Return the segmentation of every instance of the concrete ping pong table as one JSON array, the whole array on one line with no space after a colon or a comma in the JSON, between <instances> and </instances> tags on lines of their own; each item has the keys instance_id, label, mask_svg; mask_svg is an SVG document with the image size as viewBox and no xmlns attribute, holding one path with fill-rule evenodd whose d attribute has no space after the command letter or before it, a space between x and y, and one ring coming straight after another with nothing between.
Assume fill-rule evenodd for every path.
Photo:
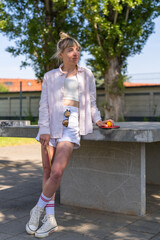
<instances>
[{"instance_id":1,"label":"concrete ping pong table","mask_svg":"<svg viewBox=\"0 0 160 240\"><path fill-rule=\"evenodd\" d=\"M101 129L95 126L93 133L86 136L82 136L81 141L81 147L73 152L72 156L64 173L60 188L60 203L69 205L102 210L120 213L139 215L143 216L146 212L146 183L160 184L160 123L156 122L122 122L115 124L120 125L120 129ZM0 136L13 137L35 137L38 131L38 126L6 126L0 126Z\"/></svg>"}]
</instances>

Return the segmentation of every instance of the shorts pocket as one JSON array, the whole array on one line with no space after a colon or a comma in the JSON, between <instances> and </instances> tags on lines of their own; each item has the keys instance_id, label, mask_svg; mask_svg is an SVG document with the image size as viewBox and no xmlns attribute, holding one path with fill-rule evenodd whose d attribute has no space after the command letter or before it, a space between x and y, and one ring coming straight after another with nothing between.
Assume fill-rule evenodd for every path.
<instances>
[{"instance_id":1,"label":"shorts pocket","mask_svg":"<svg viewBox=\"0 0 160 240\"><path fill-rule=\"evenodd\" d=\"M78 115L76 114L71 114L71 116L69 118L69 122L68 127L71 128L77 128L78 126Z\"/></svg>"}]
</instances>

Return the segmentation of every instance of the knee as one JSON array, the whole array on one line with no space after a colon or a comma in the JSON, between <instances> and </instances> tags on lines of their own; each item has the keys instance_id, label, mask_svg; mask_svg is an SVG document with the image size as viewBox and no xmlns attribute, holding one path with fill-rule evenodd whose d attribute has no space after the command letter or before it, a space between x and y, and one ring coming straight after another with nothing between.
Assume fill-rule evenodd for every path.
<instances>
[{"instance_id":1,"label":"knee","mask_svg":"<svg viewBox=\"0 0 160 240\"><path fill-rule=\"evenodd\" d=\"M61 181L62 175L62 171L60 170L53 170L50 175L50 177L51 181L55 183L56 184L57 184Z\"/></svg>"}]
</instances>

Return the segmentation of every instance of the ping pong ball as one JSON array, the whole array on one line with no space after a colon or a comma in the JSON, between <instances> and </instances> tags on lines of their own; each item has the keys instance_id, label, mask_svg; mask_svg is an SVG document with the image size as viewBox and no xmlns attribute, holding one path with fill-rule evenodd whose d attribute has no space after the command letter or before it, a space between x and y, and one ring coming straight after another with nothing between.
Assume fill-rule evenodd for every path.
<instances>
[{"instance_id":1,"label":"ping pong ball","mask_svg":"<svg viewBox=\"0 0 160 240\"><path fill-rule=\"evenodd\" d=\"M112 125L112 124L109 120L107 123L108 128L109 127L113 126Z\"/></svg>"}]
</instances>

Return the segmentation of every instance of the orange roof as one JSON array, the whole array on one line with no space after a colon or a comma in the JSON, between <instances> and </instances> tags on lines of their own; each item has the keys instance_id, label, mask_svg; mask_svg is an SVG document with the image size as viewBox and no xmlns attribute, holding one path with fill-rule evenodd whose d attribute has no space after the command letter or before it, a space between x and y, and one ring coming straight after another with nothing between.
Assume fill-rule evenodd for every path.
<instances>
[{"instance_id":1,"label":"orange roof","mask_svg":"<svg viewBox=\"0 0 160 240\"><path fill-rule=\"evenodd\" d=\"M158 84L152 83L154 84L150 83L134 83L128 82L124 82L124 86L127 87L140 87L144 86L142 87L151 86L151 87L154 86L160 86L160 84Z\"/></svg>"},{"instance_id":2,"label":"orange roof","mask_svg":"<svg viewBox=\"0 0 160 240\"><path fill-rule=\"evenodd\" d=\"M29 91L27 92L37 91L41 91L42 89L42 85L40 80L24 79L12 79L0 78L0 84L1 84L5 87L9 89L9 92L20 92L20 82L22 82L22 91L24 92Z\"/></svg>"},{"instance_id":3,"label":"orange roof","mask_svg":"<svg viewBox=\"0 0 160 240\"><path fill-rule=\"evenodd\" d=\"M11 92L20 92L20 82L22 82L22 91L24 92L41 91L42 89L42 84L40 80L32 79L12 79L0 78L0 84L1 84L10 90L8 91ZM138 87L155 86L160 86L160 84L144 83L138 83L124 82L124 86L127 87Z\"/></svg>"}]
</instances>

